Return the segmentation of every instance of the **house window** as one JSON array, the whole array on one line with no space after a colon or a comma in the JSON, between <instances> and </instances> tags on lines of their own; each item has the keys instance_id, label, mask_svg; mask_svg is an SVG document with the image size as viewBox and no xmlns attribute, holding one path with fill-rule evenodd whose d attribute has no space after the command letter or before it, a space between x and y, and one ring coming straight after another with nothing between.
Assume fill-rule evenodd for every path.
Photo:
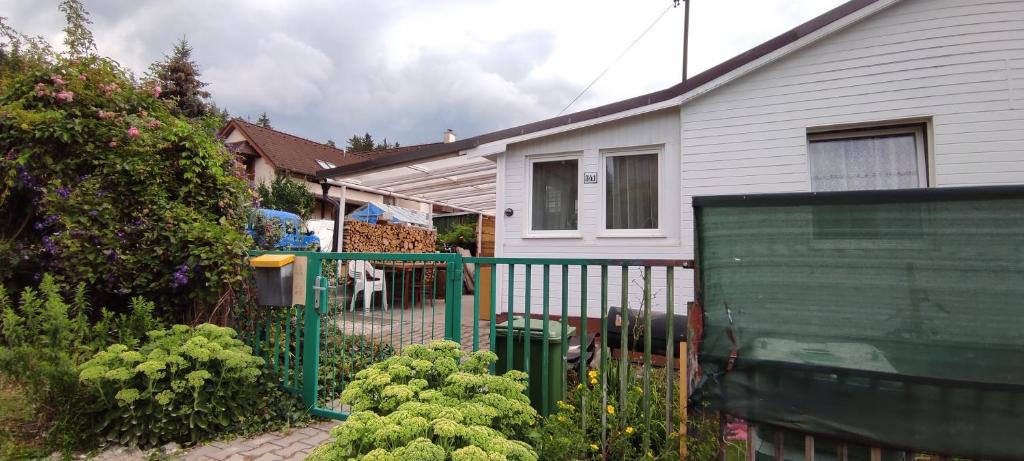
<instances>
[{"instance_id":1,"label":"house window","mask_svg":"<svg viewBox=\"0 0 1024 461\"><path fill-rule=\"evenodd\" d=\"M879 190L928 187L924 134L924 127L918 126L884 129L816 134L809 136L809 156L812 190L816 192L827 191ZM813 213L813 233L816 240L875 242L892 242L921 239L923 213L921 209L905 209L897 214L882 214L870 207L853 207L836 205L816 208Z\"/></svg>"},{"instance_id":2,"label":"house window","mask_svg":"<svg viewBox=\"0 0 1024 461\"><path fill-rule=\"evenodd\" d=\"M605 230L653 230L659 228L659 160L660 156L658 151L645 150L639 151L606 153L604 157L604 206Z\"/></svg>"},{"instance_id":3,"label":"house window","mask_svg":"<svg viewBox=\"0 0 1024 461\"><path fill-rule=\"evenodd\" d=\"M877 190L927 187L927 171L923 128L919 126L898 128L816 134L809 136L809 157L812 192L828 191Z\"/></svg>"},{"instance_id":4,"label":"house window","mask_svg":"<svg viewBox=\"0 0 1024 461\"><path fill-rule=\"evenodd\" d=\"M577 231L579 176L579 158L562 158L531 161L530 171L531 175L531 231Z\"/></svg>"}]
</instances>

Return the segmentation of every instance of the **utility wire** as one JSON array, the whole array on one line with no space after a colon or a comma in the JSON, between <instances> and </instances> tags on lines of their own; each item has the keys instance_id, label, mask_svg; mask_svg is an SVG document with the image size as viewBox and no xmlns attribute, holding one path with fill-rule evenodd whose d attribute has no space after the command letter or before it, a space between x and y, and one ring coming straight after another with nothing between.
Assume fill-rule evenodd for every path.
<instances>
[{"instance_id":1,"label":"utility wire","mask_svg":"<svg viewBox=\"0 0 1024 461\"><path fill-rule=\"evenodd\" d=\"M621 53L592 81L555 116L559 116L564 113L576 102L624 56L664 17L675 5L671 5L660 13L654 21L627 46L625 50Z\"/></svg>"}]
</instances>

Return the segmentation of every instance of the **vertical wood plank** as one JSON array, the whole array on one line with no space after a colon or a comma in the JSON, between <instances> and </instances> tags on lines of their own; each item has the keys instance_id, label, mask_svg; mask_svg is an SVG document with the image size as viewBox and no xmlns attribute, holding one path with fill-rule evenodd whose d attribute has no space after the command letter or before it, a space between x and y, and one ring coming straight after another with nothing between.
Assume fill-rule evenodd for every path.
<instances>
[{"instance_id":1,"label":"vertical wood plank","mask_svg":"<svg viewBox=\"0 0 1024 461\"><path fill-rule=\"evenodd\" d=\"M881 448L879 447L872 447L870 451L870 460L873 461L881 461L882 458L881 453Z\"/></svg>"},{"instance_id":2,"label":"vertical wood plank","mask_svg":"<svg viewBox=\"0 0 1024 461\"><path fill-rule=\"evenodd\" d=\"M776 429L773 434L774 446L774 455L776 461L784 461L785 457L784 439L784 435L782 431Z\"/></svg>"},{"instance_id":3,"label":"vertical wood plank","mask_svg":"<svg viewBox=\"0 0 1024 461\"><path fill-rule=\"evenodd\" d=\"M746 447L746 461L755 461L755 453L753 439L756 428L757 427L753 425L748 423L746 425L747 434Z\"/></svg>"},{"instance_id":4,"label":"vertical wood plank","mask_svg":"<svg viewBox=\"0 0 1024 461\"><path fill-rule=\"evenodd\" d=\"M687 408L688 395L687 348L687 342L679 342L680 349L679 364L680 376L679 391L679 411L680 419L679 423L680 443L679 450L680 456L680 460L685 461L687 453L686 442L687 444L687 423L688 419Z\"/></svg>"},{"instance_id":5,"label":"vertical wood plank","mask_svg":"<svg viewBox=\"0 0 1024 461\"><path fill-rule=\"evenodd\" d=\"M838 446L838 461L848 461L848 446L844 443L840 443Z\"/></svg>"},{"instance_id":6,"label":"vertical wood plank","mask_svg":"<svg viewBox=\"0 0 1024 461\"><path fill-rule=\"evenodd\" d=\"M805 440L804 457L805 461L814 461L815 453L815 444L814 437L810 435L805 435Z\"/></svg>"}]
</instances>

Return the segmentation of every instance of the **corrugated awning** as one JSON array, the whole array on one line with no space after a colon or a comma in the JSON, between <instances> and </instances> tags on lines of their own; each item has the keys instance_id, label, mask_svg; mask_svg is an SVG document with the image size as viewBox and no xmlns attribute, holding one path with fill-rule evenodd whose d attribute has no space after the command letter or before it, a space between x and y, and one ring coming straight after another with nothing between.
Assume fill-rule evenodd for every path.
<instances>
[{"instance_id":1,"label":"corrugated awning","mask_svg":"<svg viewBox=\"0 0 1024 461\"><path fill-rule=\"evenodd\" d=\"M332 179L403 195L457 208L473 210L484 214L493 215L496 207L496 162L483 157L468 157L464 155L456 155L429 159L416 163L388 166L350 176L342 174Z\"/></svg>"}]
</instances>

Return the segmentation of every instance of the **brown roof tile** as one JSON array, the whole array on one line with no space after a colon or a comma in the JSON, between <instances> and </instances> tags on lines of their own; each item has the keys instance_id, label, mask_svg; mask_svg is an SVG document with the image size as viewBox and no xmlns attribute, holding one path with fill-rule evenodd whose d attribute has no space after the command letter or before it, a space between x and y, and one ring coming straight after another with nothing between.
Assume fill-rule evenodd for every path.
<instances>
[{"instance_id":1,"label":"brown roof tile","mask_svg":"<svg viewBox=\"0 0 1024 461\"><path fill-rule=\"evenodd\" d=\"M429 144L415 145L369 152L347 153L343 150L283 132L244 121L236 118L230 121L221 131L223 135L232 127L238 129L261 155L265 156L277 168L311 176L324 169L316 160L321 160L339 166L349 165L372 159L381 158L417 150L431 145Z\"/></svg>"}]
</instances>

